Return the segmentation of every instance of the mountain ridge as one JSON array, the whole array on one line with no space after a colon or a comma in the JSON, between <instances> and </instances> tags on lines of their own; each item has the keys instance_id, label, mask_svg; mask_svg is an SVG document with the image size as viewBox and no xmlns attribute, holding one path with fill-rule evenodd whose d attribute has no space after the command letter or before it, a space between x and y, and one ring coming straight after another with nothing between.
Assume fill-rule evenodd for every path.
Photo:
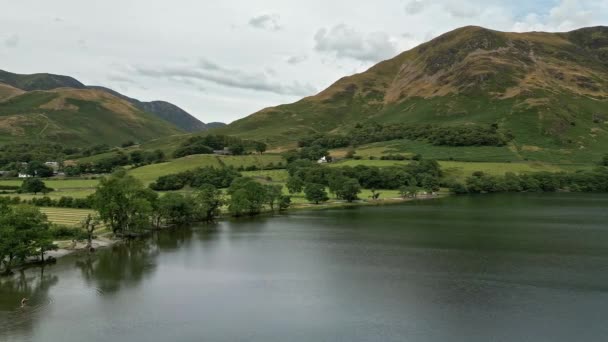
<instances>
[{"instance_id":1,"label":"mountain ridge","mask_svg":"<svg viewBox=\"0 0 608 342\"><path fill-rule=\"evenodd\" d=\"M142 111L127 101L104 91L92 89L57 88L50 90L36 90L14 94L0 101L0 143L26 142L31 143L58 143L68 146L76 146L102 144L116 146L128 141L142 142L161 137L184 133L175 126L149 113Z\"/></svg>"},{"instance_id":2,"label":"mountain ridge","mask_svg":"<svg viewBox=\"0 0 608 342\"><path fill-rule=\"evenodd\" d=\"M608 127L601 122L608 121L608 113L605 109L608 99L608 27L600 26L559 33L535 32L514 33L491 30L475 26L467 26L444 34L432 40L375 65L364 72L341 78L319 93L290 104L267 108L232 123L219 131L248 138L263 138L276 145L292 143L300 137L315 133L344 131L357 123L369 121L419 124L430 123L446 125L479 124L497 124L501 129L512 131L515 135L512 148L522 152L527 157L534 158L539 156L523 149L554 150L566 153L580 153L608 146Z\"/></svg>"},{"instance_id":3,"label":"mountain ridge","mask_svg":"<svg viewBox=\"0 0 608 342\"><path fill-rule=\"evenodd\" d=\"M7 85L24 91L47 90L52 90L62 88L87 89L96 89L105 91L130 102L143 111L148 112L170 123L187 132L195 132L217 127L216 122L209 126L179 107L171 103L164 101L153 101L147 102L129 97L109 88L101 86L88 86L82 83L73 77L46 73L24 74L18 74L0 70L0 84L4 84L5 90ZM2 95L0 92L0 100L2 100Z\"/></svg>"}]
</instances>

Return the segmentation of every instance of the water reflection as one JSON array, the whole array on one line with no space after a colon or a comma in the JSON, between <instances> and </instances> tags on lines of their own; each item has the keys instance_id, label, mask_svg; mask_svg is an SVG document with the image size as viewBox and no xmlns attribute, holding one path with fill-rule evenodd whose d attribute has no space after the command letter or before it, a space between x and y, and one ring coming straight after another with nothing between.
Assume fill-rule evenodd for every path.
<instances>
[{"instance_id":1,"label":"water reflection","mask_svg":"<svg viewBox=\"0 0 608 342\"><path fill-rule=\"evenodd\" d=\"M186 244L191 242L194 231L189 227L180 227L182 228L173 229L169 231L165 231L156 233L152 238L159 250L165 252L174 251L180 249L181 247L185 247Z\"/></svg>"},{"instance_id":2,"label":"water reflection","mask_svg":"<svg viewBox=\"0 0 608 342\"><path fill-rule=\"evenodd\" d=\"M153 239L148 240L135 240L112 246L110 251L105 251L102 253L96 253L88 255L80 260L76 261L76 265L80 270L85 281L88 285L96 287L98 291L104 294L113 294L120 290L123 286L128 287L132 287L136 286L156 269L156 258L159 253L159 249L158 245Z\"/></svg>"},{"instance_id":3,"label":"water reflection","mask_svg":"<svg viewBox=\"0 0 608 342\"><path fill-rule=\"evenodd\" d=\"M4 278L0 278L0 337L10 332L11 335L28 335L33 328L36 321L41 318L45 310L52 302L52 297L49 296L49 290L59 282L58 276L45 273L45 267L40 268L27 271L23 270L14 276ZM26 306L21 306L21 300L26 297L28 300Z\"/></svg>"}]
</instances>

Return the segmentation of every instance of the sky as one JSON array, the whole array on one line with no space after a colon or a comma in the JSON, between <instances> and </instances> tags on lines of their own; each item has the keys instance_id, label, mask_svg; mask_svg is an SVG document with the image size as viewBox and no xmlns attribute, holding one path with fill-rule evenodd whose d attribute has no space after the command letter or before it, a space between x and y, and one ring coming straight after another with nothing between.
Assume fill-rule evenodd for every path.
<instances>
[{"instance_id":1,"label":"sky","mask_svg":"<svg viewBox=\"0 0 608 342\"><path fill-rule=\"evenodd\" d=\"M455 28L468 25L476 25L503 31L567 31L585 26L608 25L608 0L509 0L379 0L373 1L345 0L220 0L115 0L93 1L71 0L0 0L0 69L18 73L46 72L73 76L85 84L105 86L144 101L165 100L178 105L204 122L230 122L270 106L294 102L305 96L314 95L342 77L364 71L376 63L394 56Z\"/></svg>"}]
</instances>

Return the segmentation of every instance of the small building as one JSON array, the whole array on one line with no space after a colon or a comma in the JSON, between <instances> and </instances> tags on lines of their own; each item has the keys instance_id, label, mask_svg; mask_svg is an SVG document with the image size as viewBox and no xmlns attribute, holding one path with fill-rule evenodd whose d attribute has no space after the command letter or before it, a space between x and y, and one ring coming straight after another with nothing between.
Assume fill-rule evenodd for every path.
<instances>
[{"instance_id":1,"label":"small building","mask_svg":"<svg viewBox=\"0 0 608 342\"><path fill-rule=\"evenodd\" d=\"M59 168L59 163L55 161L49 161L44 163L45 165L51 168L55 171L57 171Z\"/></svg>"},{"instance_id":2,"label":"small building","mask_svg":"<svg viewBox=\"0 0 608 342\"><path fill-rule=\"evenodd\" d=\"M212 152L216 155L232 155L232 153L228 147L225 147L221 150L215 150Z\"/></svg>"},{"instance_id":3,"label":"small building","mask_svg":"<svg viewBox=\"0 0 608 342\"><path fill-rule=\"evenodd\" d=\"M32 176L28 174L24 173L19 173L18 176L18 178L31 178Z\"/></svg>"},{"instance_id":4,"label":"small building","mask_svg":"<svg viewBox=\"0 0 608 342\"><path fill-rule=\"evenodd\" d=\"M320 158L317 162L319 164L324 164L329 162L326 156L324 156Z\"/></svg>"}]
</instances>

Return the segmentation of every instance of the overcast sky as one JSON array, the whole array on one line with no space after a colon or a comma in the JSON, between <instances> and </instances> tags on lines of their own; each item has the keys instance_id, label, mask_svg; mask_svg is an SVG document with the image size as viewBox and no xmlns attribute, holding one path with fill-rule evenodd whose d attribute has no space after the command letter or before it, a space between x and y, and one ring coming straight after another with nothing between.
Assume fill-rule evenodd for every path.
<instances>
[{"instance_id":1,"label":"overcast sky","mask_svg":"<svg viewBox=\"0 0 608 342\"><path fill-rule=\"evenodd\" d=\"M608 0L432 0L378 0L374 1L344 0L270 0L266 1L244 0L112 0L94 1L72 0L0 0L0 69L21 73L47 72L70 75L89 85L103 85L142 100L162 99L178 105L205 122L216 121L230 122L266 107L295 101L305 96L315 94L341 77L365 70L377 62L391 57L447 31L466 25L477 25L505 31L565 31L590 25L608 25Z\"/></svg>"}]
</instances>

